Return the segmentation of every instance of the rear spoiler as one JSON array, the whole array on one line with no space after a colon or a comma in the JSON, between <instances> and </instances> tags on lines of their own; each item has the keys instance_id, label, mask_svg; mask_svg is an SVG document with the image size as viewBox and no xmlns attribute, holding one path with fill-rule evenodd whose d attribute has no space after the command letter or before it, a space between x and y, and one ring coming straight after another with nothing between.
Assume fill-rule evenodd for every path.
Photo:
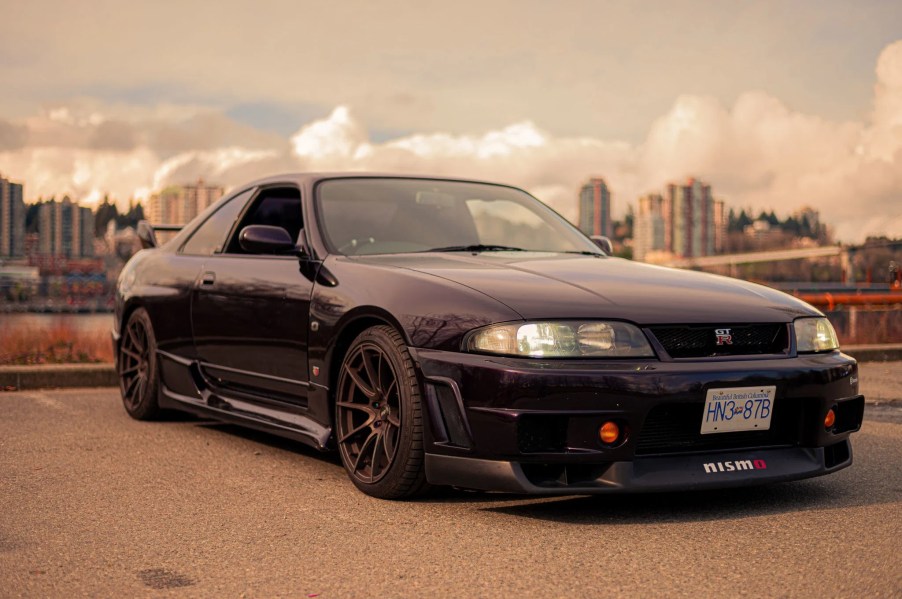
<instances>
[{"instance_id":1,"label":"rear spoiler","mask_svg":"<svg viewBox=\"0 0 902 599\"><path fill-rule=\"evenodd\" d=\"M146 220L140 220L137 225L136 232L140 240L142 248L147 249L157 247L158 243L156 238L155 231L178 232L183 228L183 225L161 224L154 225Z\"/></svg>"}]
</instances>

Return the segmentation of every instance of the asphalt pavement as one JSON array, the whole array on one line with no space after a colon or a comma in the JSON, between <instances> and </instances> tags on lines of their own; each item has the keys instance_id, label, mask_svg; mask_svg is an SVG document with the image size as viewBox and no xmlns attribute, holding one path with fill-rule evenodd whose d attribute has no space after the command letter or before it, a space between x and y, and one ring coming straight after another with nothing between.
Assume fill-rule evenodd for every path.
<instances>
[{"instance_id":1,"label":"asphalt pavement","mask_svg":"<svg viewBox=\"0 0 902 599\"><path fill-rule=\"evenodd\" d=\"M278 438L190 418L150 423L132 421L122 409L116 389L100 388L0 393L0 597L145 596L210 597L471 597L520 595L528 597L633 596L898 596L902 587L902 428L899 404L868 405L864 429L854 437L855 465L823 478L742 490L626 496L536 498L448 490L425 500L392 503L363 496L352 486L336 458Z\"/></svg>"}]
</instances>

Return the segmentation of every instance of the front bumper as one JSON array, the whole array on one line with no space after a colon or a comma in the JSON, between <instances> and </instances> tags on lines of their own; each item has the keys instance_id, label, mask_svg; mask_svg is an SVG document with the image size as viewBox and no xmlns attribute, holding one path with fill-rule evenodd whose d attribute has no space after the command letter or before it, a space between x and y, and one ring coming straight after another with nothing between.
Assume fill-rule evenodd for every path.
<instances>
[{"instance_id":1,"label":"front bumper","mask_svg":"<svg viewBox=\"0 0 902 599\"><path fill-rule=\"evenodd\" d=\"M432 454L426 454L426 474L430 483L470 489L544 495L571 494L596 494L614 492L647 492L738 487L802 479L830 473L852 465L851 445L847 439L827 448L776 448L755 450L638 458L634 460L603 463L596 466L524 463Z\"/></svg>"},{"instance_id":2,"label":"front bumper","mask_svg":"<svg viewBox=\"0 0 902 599\"><path fill-rule=\"evenodd\" d=\"M468 488L528 493L587 493L725 487L798 479L826 474L852 464L849 435L860 428L865 400L858 393L857 362L839 352L786 358L680 361L542 361L474 355L420 349L412 351L424 383L426 408L428 413L426 471L429 482ZM700 417L708 388L776 385L773 420L769 431L699 435ZM603 446L597 435L601 423L614 419L626 432L626 439L614 447ZM831 407L841 416L831 430L824 429L824 416Z\"/></svg>"}]
</instances>

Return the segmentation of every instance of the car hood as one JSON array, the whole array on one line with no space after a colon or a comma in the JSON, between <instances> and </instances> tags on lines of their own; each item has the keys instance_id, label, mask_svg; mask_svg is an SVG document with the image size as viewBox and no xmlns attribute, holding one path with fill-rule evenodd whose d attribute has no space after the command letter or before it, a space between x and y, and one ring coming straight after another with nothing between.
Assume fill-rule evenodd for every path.
<instances>
[{"instance_id":1,"label":"car hood","mask_svg":"<svg viewBox=\"0 0 902 599\"><path fill-rule=\"evenodd\" d=\"M595 319L604 318L628 320L640 324L789 322L799 316L821 315L818 311L802 301L770 288L730 278L691 271L660 267L611 257L529 252L487 252L476 254L456 252L373 256L357 258L362 261L416 271L452 281L492 297L528 319L576 318Z\"/></svg>"}]
</instances>

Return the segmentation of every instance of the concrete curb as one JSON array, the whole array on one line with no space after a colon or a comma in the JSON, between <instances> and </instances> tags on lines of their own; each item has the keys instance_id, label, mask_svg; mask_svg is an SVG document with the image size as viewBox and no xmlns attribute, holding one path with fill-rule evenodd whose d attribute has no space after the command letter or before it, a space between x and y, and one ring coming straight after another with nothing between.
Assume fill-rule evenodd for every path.
<instances>
[{"instance_id":1,"label":"concrete curb","mask_svg":"<svg viewBox=\"0 0 902 599\"><path fill-rule=\"evenodd\" d=\"M870 362L893 361L902 360L902 344L876 344L872 345L860 345L843 347L841 351L855 358L860 362Z\"/></svg>"},{"instance_id":2,"label":"concrete curb","mask_svg":"<svg viewBox=\"0 0 902 599\"><path fill-rule=\"evenodd\" d=\"M30 389L64 387L101 387L118 386L118 380L112 363L98 363L96 364L55 364L24 366L0 366L0 391L7 389L23 390ZM902 361L902 344L882 344L880 345L861 345L844 347L842 351L862 362Z\"/></svg>"},{"instance_id":3,"label":"concrete curb","mask_svg":"<svg viewBox=\"0 0 902 599\"><path fill-rule=\"evenodd\" d=\"M113 364L109 363L96 363L94 364L53 364L26 366L0 366L0 390L11 388L18 390L63 387L101 387L118 386L118 381Z\"/></svg>"}]
</instances>

